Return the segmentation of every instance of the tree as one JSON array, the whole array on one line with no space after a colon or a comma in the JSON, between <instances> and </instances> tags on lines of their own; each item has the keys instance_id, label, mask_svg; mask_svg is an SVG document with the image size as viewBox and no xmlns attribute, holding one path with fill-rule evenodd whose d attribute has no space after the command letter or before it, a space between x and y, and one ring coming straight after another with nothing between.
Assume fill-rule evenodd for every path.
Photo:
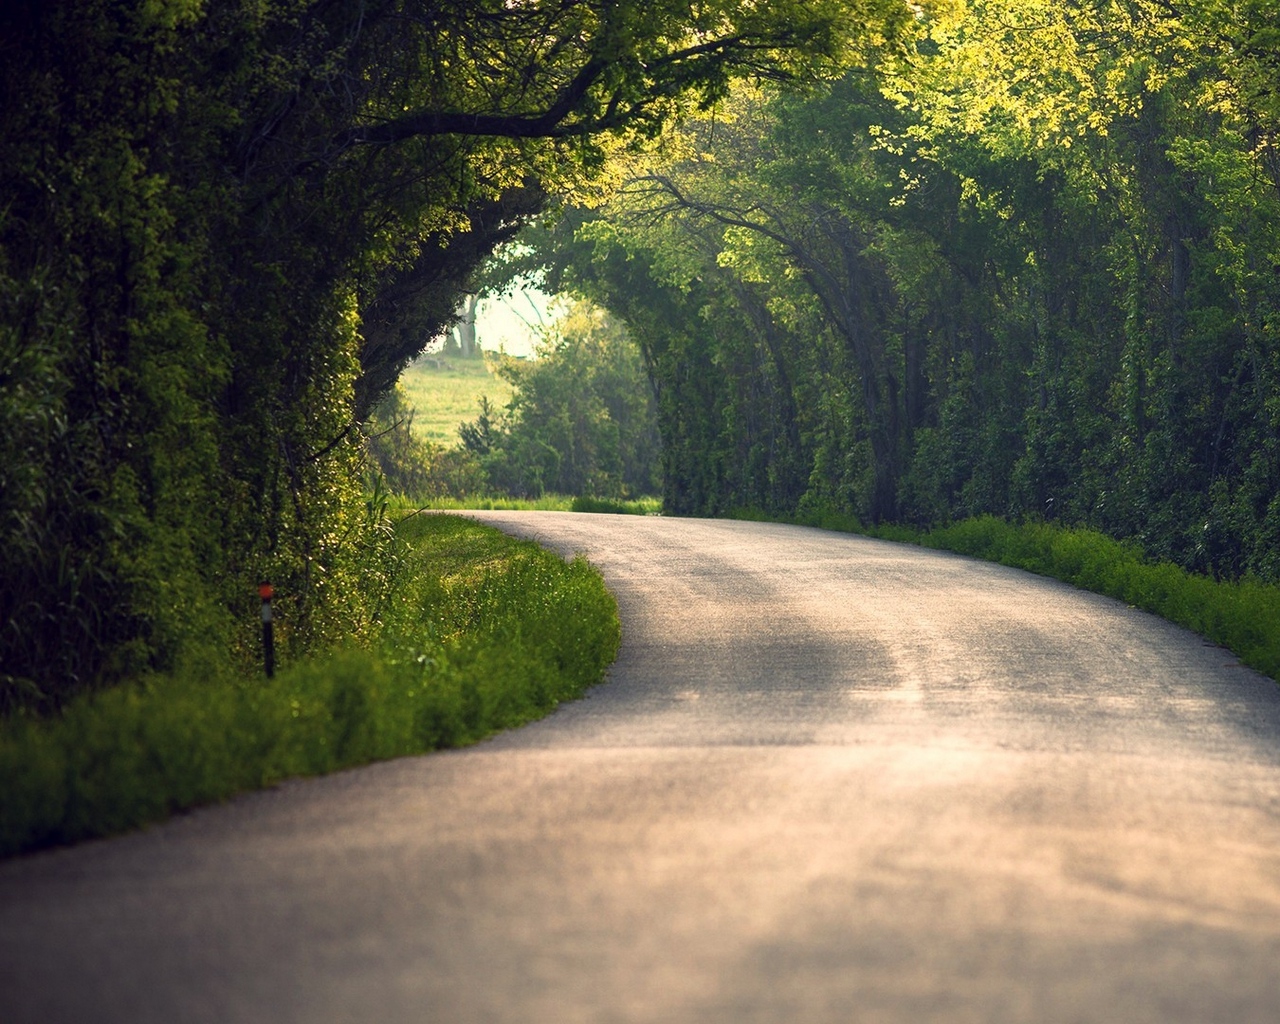
<instances>
[{"instance_id":1,"label":"tree","mask_svg":"<svg viewBox=\"0 0 1280 1024\"><path fill-rule=\"evenodd\" d=\"M777 91L741 92L657 160L635 172L622 198L582 219L547 248L563 276L624 317L645 351L660 403L669 508L707 512L756 501L781 464L804 466L805 493L781 501L783 510L834 510L924 523L985 512L1060 518L1137 539L1154 554L1214 572L1276 575L1280 514L1276 404L1279 279L1273 268L1280 223L1274 178L1269 4L1180 6L1159 0L1055 5L1036 0L1009 0L921 13L915 46L803 96ZM776 407L799 427L767 431L789 454L761 459L731 457ZM748 400L769 377L787 382L790 404ZM741 361L746 337L760 358Z\"/></svg>"},{"instance_id":2,"label":"tree","mask_svg":"<svg viewBox=\"0 0 1280 1024\"><path fill-rule=\"evenodd\" d=\"M919 335L909 317L895 313L892 269L905 263L903 250L920 248L905 217L894 211L868 126L891 121L895 113L867 76L850 75L813 98L739 95L721 116L698 123L680 158L634 176L610 216L631 245L656 240L670 260L679 245L695 262L683 275L720 292L726 305L733 305L770 370L785 446L797 447L799 426L795 367L804 362L778 315L787 310L794 330L820 336L825 328L814 327L814 311L841 342L838 373L852 390L855 442L869 445L871 486L860 504L874 520L896 516L902 463L920 408ZM679 237L660 238L651 225L665 222L677 226ZM894 252L879 244L886 230L897 230ZM793 502L800 495L792 483L784 488ZM620 289L615 286L604 301L618 302ZM798 286L804 294L779 294ZM789 461L770 458L775 469Z\"/></svg>"},{"instance_id":3,"label":"tree","mask_svg":"<svg viewBox=\"0 0 1280 1024\"><path fill-rule=\"evenodd\" d=\"M569 306L547 331L535 359L527 361L504 356L497 371L514 386L514 394L501 421L495 424L486 405L478 422L462 426L463 444L482 458L494 488L517 495L539 496L544 492L616 498L645 496L656 492L659 443L652 399L638 352L622 325L603 310L582 301Z\"/></svg>"},{"instance_id":4,"label":"tree","mask_svg":"<svg viewBox=\"0 0 1280 1024\"><path fill-rule=\"evenodd\" d=\"M149 668L166 669L199 649L251 648L252 585L265 575L278 584L282 656L375 630L379 574L369 569L371 530L359 486L363 456L358 428L409 358L451 325L469 277L489 252L553 197L585 197L597 184L609 152L642 143L681 111L714 103L737 77L810 80L847 55L849 40L905 18L896 3L609 0L175 0L22 0L0 8L0 185L8 201L0 217L0 372L4 489L0 504L4 579L14 582L0 604L1 706L55 707L71 693Z\"/></svg>"}]
</instances>

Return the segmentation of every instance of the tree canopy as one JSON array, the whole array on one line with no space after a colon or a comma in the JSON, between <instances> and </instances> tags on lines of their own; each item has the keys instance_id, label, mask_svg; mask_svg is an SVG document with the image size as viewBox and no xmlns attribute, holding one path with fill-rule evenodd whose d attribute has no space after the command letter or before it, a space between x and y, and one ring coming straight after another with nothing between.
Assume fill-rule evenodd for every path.
<instances>
[{"instance_id":1,"label":"tree canopy","mask_svg":"<svg viewBox=\"0 0 1280 1024\"><path fill-rule=\"evenodd\" d=\"M517 237L550 281L606 306L638 348L655 402L666 507L680 513L830 508L881 521L933 522L982 511L1084 522L1207 572L1280 577L1280 57L1277 0L936 0L71 0L20 0L0 6L0 596L0 708L53 708L77 690L193 659L249 656L257 581L277 585L283 657L369 634L395 563L377 501L365 494L362 423L411 358L448 328L494 249ZM625 489L605 416L552 359L508 426L543 442L564 424L547 409L574 407L596 427L596 450L569 475ZM582 351L623 365L614 342Z\"/></svg>"},{"instance_id":2,"label":"tree canopy","mask_svg":"<svg viewBox=\"0 0 1280 1024\"><path fill-rule=\"evenodd\" d=\"M492 250L550 202L598 199L610 154L638 147L683 112L711 108L737 80L816 82L904 24L908 8L890 0L755 3L747 0L19 0L0 6L0 577L0 706L52 707L79 688L249 645L255 581L277 584L284 656L359 636L376 622L383 533L362 493L360 423L409 359L448 327L470 276Z\"/></svg>"},{"instance_id":3,"label":"tree canopy","mask_svg":"<svg viewBox=\"0 0 1280 1024\"><path fill-rule=\"evenodd\" d=\"M1095 526L1194 568L1226 575L1280 576L1280 322L1280 178L1276 155L1277 10L1274 3L1184 5L1156 0L1093 0L1068 6L1031 0L989 0L919 11L911 46L889 48L809 94L739 85L714 115L686 121L681 140L638 164L609 206L579 211L537 241L554 281L588 294L623 315L641 346L659 392L668 506L683 512L716 513L747 505L785 513L828 507L874 521L938 522L968 514L1035 515Z\"/></svg>"}]
</instances>

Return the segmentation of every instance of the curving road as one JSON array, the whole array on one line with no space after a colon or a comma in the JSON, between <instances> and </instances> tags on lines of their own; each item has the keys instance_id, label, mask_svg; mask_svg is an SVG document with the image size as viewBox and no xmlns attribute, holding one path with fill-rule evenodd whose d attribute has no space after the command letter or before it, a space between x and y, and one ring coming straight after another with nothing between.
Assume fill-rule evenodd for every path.
<instances>
[{"instance_id":1,"label":"curving road","mask_svg":"<svg viewBox=\"0 0 1280 1024\"><path fill-rule=\"evenodd\" d=\"M13 1024L192 1022L521 1022L933 1022L1269 1022L1280 1020L1280 689L1194 636L1124 606L1010 569L870 540L778 525L541 513L485 513L483 519L598 563L621 604L625 645L608 683L544 721L470 749L388 763L249 796L133 835L0 864L0 1020Z\"/></svg>"}]
</instances>

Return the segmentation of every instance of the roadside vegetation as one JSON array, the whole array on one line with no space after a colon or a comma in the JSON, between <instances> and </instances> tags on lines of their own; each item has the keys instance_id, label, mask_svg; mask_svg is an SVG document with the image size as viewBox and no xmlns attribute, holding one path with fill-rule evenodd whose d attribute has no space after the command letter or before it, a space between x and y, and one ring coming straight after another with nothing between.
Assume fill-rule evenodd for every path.
<instances>
[{"instance_id":1,"label":"roadside vegetation","mask_svg":"<svg viewBox=\"0 0 1280 1024\"><path fill-rule=\"evenodd\" d=\"M1280 582L1280 97L1280 9L1275 0L1223 3L980 1L916 7L918 36L804 93L738 84L715 110L674 127L662 152L639 154L617 172L623 183L606 204L581 205L554 223L536 223L517 239L544 273L543 290L585 294L621 318L642 352L658 404L665 509L673 515L723 515L742 505L788 515L835 512L869 523L917 528L987 516L1079 526L1138 545L1152 557L1213 578Z\"/></svg>"},{"instance_id":2,"label":"roadside vegetation","mask_svg":"<svg viewBox=\"0 0 1280 1024\"><path fill-rule=\"evenodd\" d=\"M1218 580L1186 570L1170 562L1151 560L1136 544L1113 539L1091 529L1038 521L1017 524L989 515L923 530L901 525L866 525L846 513L834 512L781 516L740 508L731 517L757 521L784 521L954 552L1051 577L1157 615L1194 632L1234 653L1243 663L1280 682L1280 586L1255 579Z\"/></svg>"},{"instance_id":3,"label":"roadside vegetation","mask_svg":"<svg viewBox=\"0 0 1280 1024\"><path fill-rule=\"evenodd\" d=\"M485 497L466 500L451 498L435 499L421 506L404 496L396 499L398 506L407 509L418 508L434 510L527 510L644 515L662 515L661 499L655 497L635 499L613 499L553 494L545 494L537 499L498 497Z\"/></svg>"},{"instance_id":4,"label":"roadside vegetation","mask_svg":"<svg viewBox=\"0 0 1280 1024\"><path fill-rule=\"evenodd\" d=\"M854 60L860 41L909 21L897 3L781 2L638 0L365 4L362 0L81 0L75 3L0 3L0 581L0 717L23 710L51 716L83 694L250 651L253 591L266 578L289 598L285 661L359 642L382 608L384 571L371 553L385 543L364 487L369 417L410 362L451 328L483 262L524 224L566 201L604 195L612 155L650 147L686 111L712 106L739 77L803 86Z\"/></svg>"},{"instance_id":5,"label":"roadside vegetation","mask_svg":"<svg viewBox=\"0 0 1280 1024\"><path fill-rule=\"evenodd\" d=\"M1055 574L1189 624L1274 675L1280 550L1280 108L1277 90L1277 0L1001 2L573 0L422 5L298 0L85 0L0 7L0 485L0 768L7 849L88 835L289 774L472 738L559 698L550 676L518 700L459 674L517 647L485 625L540 614L512 561L468 532L466 565L429 562L450 547L416 516L391 529L387 507L529 507L649 513L720 516L748 506L778 520L853 525ZM403 370L458 325L459 352L479 294L519 277L571 298L534 360L470 364L456 373L493 386L481 404L428 425ZM257 584L266 579L278 592L280 676L268 687L255 680ZM497 604L454 630L445 609L473 584Z\"/></svg>"},{"instance_id":6,"label":"roadside vegetation","mask_svg":"<svg viewBox=\"0 0 1280 1024\"><path fill-rule=\"evenodd\" d=\"M512 501L539 508L576 506L578 510L656 511L661 451L655 401L640 353L621 322L597 305L581 300L565 304L543 334L533 359L479 353L469 361L444 356L445 372L426 367L406 379L376 408L368 427L370 460L395 493L431 507L509 507ZM430 440L448 419L453 419L453 445ZM506 403L495 405L490 379L505 388ZM466 396L471 396L466 418L458 415Z\"/></svg>"},{"instance_id":7,"label":"roadside vegetation","mask_svg":"<svg viewBox=\"0 0 1280 1024\"><path fill-rule=\"evenodd\" d=\"M395 528L396 570L366 645L284 664L271 679L222 667L193 665L178 673L148 675L100 693L77 697L52 720L20 714L0 724L0 855L122 831L188 808L295 776L318 774L382 759L466 744L540 716L599 681L616 654L620 634L616 606L595 570L580 559L567 563L536 545L459 517L421 514L403 517Z\"/></svg>"}]
</instances>

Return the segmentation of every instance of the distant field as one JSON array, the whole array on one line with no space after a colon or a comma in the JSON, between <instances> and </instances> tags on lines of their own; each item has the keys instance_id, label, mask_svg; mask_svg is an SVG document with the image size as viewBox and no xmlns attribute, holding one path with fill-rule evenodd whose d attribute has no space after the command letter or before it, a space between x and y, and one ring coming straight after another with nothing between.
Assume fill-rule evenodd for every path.
<instances>
[{"instance_id":1,"label":"distant field","mask_svg":"<svg viewBox=\"0 0 1280 1024\"><path fill-rule=\"evenodd\" d=\"M494 407L501 409L510 399L512 390L509 384L488 372L484 361L440 358L441 369L429 364L411 366L401 375L401 384L414 411L413 428L414 437L449 446L459 443L458 428L461 423L474 420L478 414L480 397L487 396Z\"/></svg>"}]
</instances>

